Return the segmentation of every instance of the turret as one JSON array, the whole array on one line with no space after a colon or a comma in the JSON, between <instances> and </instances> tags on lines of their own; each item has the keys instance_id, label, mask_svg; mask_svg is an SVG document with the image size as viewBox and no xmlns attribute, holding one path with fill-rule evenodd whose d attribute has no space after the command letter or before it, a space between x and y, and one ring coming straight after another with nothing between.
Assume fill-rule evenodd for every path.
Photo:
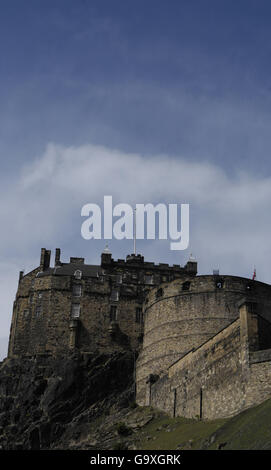
<instances>
[{"instance_id":1,"label":"turret","mask_svg":"<svg viewBox=\"0 0 271 470\"><path fill-rule=\"evenodd\" d=\"M112 254L109 249L108 245L107 244L101 255L101 266L108 265L110 265L112 261Z\"/></svg>"},{"instance_id":2,"label":"turret","mask_svg":"<svg viewBox=\"0 0 271 470\"><path fill-rule=\"evenodd\" d=\"M197 263L196 259L192 256L192 252L184 268L188 274L195 275L197 274Z\"/></svg>"}]
</instances>

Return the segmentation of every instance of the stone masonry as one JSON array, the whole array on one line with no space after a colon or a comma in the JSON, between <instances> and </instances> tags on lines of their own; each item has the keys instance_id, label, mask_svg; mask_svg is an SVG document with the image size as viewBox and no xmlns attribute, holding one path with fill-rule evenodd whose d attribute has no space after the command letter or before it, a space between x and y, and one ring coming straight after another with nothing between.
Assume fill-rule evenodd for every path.
<instances>
[{"instance_id":1,"label":"stone masonry","mask_svg":"<svg viewBox=\"0 0 271 470\"><path fill-rule=\"evenodd\" d=\"M18 289L14 304L9 345L9 357L25 355L65 353L68 349L76 349L82 352L111 352L125 349L137 352L142 342L144 318L142 309L144 297L149 290L164 281L169 281L179 278L193 278L196 274L196 263L188 262L184 268L178 265L156 264L144 261L144 257L140 255L128 255L125 260L114 260L107 248L101 255L101 265L87 265L83 258L71 257L69 263L60 262L60 249L56 249L54 267L50 267L50 251L43 248L41 251L40 266L29 273L20 272Z\"/></svg>"},{"instance_id":2,"label":"stone masonry","mask_svg":"<svg viewBox=\"0 0 271 470\"><path fill-rule=\"evenodd\" d=\"M71 257L69 263L61 262L60 249L56 249L54 267L50 265L51 251L43 248L41 252L40 265L28 274L20 272L18 289L14 303L8 354L9 358L57 355L64 355L71 351L87 354L96 352L103 353L130 351L137 357L135 374L137 403L141 405L152 405L174 416L197 417L201 419L212 419L231 416L249 407L260 403L271 396L271 285L236 276L224 276L218 274L197 276L197 262L191 257L185 266L147 263L141 255L128 255L125 260L114 260L107 247L102 254L100 266L85 264L84 258Z\"/></svg>"},{"instance_id":3,"label":"stone masonry","mask_svg":"<svg viewBox=\"0 0 271 470\"><path fill-rule=\"evenodd\" d=\"M238 303L238 317L215 335L198 346L192 349L167 367L158 371L156 360L153 369L156 373L149 374L144 387L140 383L137 395L137 400L140 404L151 405L165 411L173 416L183 416L188 418L213 419L232 416L271 397L271 323L263 315L268 315L263 305L245 298ZM140 372L141 363L139 358L137 372Z\"/></svg>"}]
</instances>

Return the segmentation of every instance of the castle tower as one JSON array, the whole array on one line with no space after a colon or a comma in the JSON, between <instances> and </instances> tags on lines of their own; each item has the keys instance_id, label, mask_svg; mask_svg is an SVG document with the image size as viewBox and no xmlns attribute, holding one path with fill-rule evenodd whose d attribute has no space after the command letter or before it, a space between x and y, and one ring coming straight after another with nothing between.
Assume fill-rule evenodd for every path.
<instances>
[{"instance_id":1,"label":"castle tower","mask_svg":"<svg viewBox=\"0 0 271 470\"><path fill-rule=\"evenodd\" d=\"M137 361L136 373L137 401L140 405L148 404L148 395L150 376L162 376L167 373L167 369L176 361L211 338L239 317L239 311L238 304L243 297L248 295L262 304L264 299L265 305L263 315L269 315L271 303L271 286L244 278L229 276L208 275L176 280L170 283L162 284L150 292L146 299L143 307L145 317L143 346ZM193 260L188 260L188 270L194 270Z\"/></svg>"}]
</instances>

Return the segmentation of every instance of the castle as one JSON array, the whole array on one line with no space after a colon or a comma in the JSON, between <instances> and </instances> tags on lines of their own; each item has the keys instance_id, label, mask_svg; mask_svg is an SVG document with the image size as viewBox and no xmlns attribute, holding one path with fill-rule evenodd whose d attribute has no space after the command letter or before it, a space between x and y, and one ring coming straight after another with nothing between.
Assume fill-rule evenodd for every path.
<instances>
[{"instance_id":1,"label":"castle","mask_svg":"<svg viewBox=\"0 0 271 470\"><path fill-rule=\"evenodd\" d=\"M141 405L152 405L174 416L197 417L207 419L231 416L249 407L260 403L271 396L271 285L237 276L219 275L218 271L211 275L197 275L197 262L191 257L183 268L179 265L157 264L144 261L144 256L132 254L127 256L125 260L114 260L108 248L101 254L101 265L88 265L83 258L71 258L69 263L61 262L60 249L56 249L54 268L50 264L51 251L42 247L39 266L28 274L20 272L18 289L14 303L10 333L8 358L16 357L65 354L69 351L80 351L83 355L97 351L104 352L131 350L138 356L136 363L136 402Z\"/></svg>"}]
</instances>

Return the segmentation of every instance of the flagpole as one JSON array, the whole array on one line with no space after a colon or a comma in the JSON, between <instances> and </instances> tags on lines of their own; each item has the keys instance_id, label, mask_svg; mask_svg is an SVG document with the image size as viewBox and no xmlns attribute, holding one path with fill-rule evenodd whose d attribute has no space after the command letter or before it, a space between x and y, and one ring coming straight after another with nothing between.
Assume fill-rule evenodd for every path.
<instances>
[{"instance_id":1,"label":"flagpole","mask_svg":"<svg viewBox=\"0 0 271 470\"><path fill-rule=\"evenodd\" d=\"M134 210L134 255L136 255L136 207Z\"/></svg>"},{"instance_id":2,"label":"flagpole","mask_svg":"<svg viewBox=\"0 0 271 470\"><path fill-rule=\"evenodd\" d=\"M256 278L256 267L254 264L254 270L252 279L255 280Z\"/></svg>"}]
</instances>

